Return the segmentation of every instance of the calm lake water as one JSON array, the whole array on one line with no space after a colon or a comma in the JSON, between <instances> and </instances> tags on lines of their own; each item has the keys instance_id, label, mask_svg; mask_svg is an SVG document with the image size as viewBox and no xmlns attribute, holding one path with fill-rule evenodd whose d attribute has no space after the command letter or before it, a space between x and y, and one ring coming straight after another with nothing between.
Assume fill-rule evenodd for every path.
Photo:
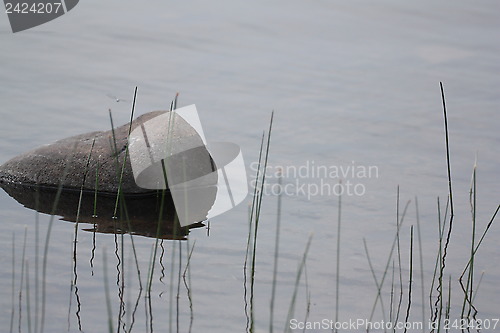
<instances>
[{"instance_id":1,"label":"calm lake water","mask_svg":"<svg viewBox=\"0 0 500 333\"><path fill-rule=\"evenodd\" d=\"M451 167L453 182L455 216L443 280L452 282L452 319L459 318L463 297L458 280L469 258L472 227L469 194L473 167L477 156L477 241L500 202L499 188L500 126L500 47L498 41L500 3L496 1L439 3L389 1L355 3L323 1L254 2L230 1L168 4L159 2L103 2L88 0L57 20L28 31L11 34L6 15L0 15L0 75L1 81L0 163L37 146L79 133L110 129L108 108L112 108L115 124L127 123L134 86L139 86L136 114L167 108L175 93L180 91L179 106L196 104L208 141L233 141L241 146L250 179L254 177L261 135L268 127L271 110L275 110L268 171L270 188L264 197L257 246L255 296L255 331L268 331L273 269L278 197L272 193L278 168L285 170L283 184L289 190L282 198L281 227L274 321L277 332L283 330L292 299L298 267L310 234L312 241L298 290L293 318L312 321L335 320L338 198L332 191L341 178L357 193L342 196L341 209L339 322L369 318L378 291L362 243L366 239L377 280L381 280L396 232L397 186L400 190L400 218L407 202L411 200L400 233L403 297L400 321L405 317L408 297L410 226L417 224L415 198L418 198L423 260L425 323L430 318L429 297L439 239L437 197L441 202L442 216L448 192L440 81L444 84L449 115ZM104 332L108 326L105 285L107 271L113 325L116 331L120 312L127 329L135 317L133 330L164 332L189 330L191 313L187 290L181 276L187 261L187 246L194 248L190 262L193 332L244 332L246 325L243 269L248 233L248 197L242 205L211 220L209 236L206 228L192 229L188 241L163 241L157 253L150 297L139 293L139 280L129 235L95 234L95 256L89 224L79 224L75 282L73 255L75 224L54 219L46 263L45 332ZM34 213L0 190L0 218L4 232L0 234L0 328L41 329L34 313L41 313L43 250L51 216ZM500 229L496 220L476 254L474 286L482 279L474 301L480 319L499 318L500 276L498 241ZM422 322L421 266L415 238L411 322ZM144 287L146 283L154 239L137 235L133 238ZM372 321L389 320L392 267L383 285L384 313L378 304ZM28 232L24 256L28 270L22 271L24 230ZM399 273L395 274L396 293L399 297ZM397 252L388 263L398 265ZM38 304L35 278L39 274ZM125 285L124 295L119 294L122 281ZM119 103L107 95L126 100ZM120 308L120 295L126 304Z\"/></svg>"}]
</instances>

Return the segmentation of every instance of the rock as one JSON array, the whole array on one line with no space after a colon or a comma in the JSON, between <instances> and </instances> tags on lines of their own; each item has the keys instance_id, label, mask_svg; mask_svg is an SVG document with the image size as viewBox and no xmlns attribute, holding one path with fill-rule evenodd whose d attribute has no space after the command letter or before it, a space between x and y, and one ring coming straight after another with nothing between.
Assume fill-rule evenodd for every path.
<instances>
[{"instance_id":1,"label":"rock","mask_svg":"<svg viewBox=\"0 0 500 333\"><path fill-rule=\"evenodd\" d=\"M64 190L82 190L95 192L97 183L97 191L101 194L117 194L122 166L127 151L129 128L129 123L114 129L114 140L112 131L93 132L70 137L38 148L13 158L0 166L0 182L50 188L57 188L62 184ZM190 166L186 180L194 179L207 174L215 170L215 166L200 136L192 126L179 116L175 116L168 120L173 122L174 133L171 137L171 144L177 153L169 158L168 166L185 165L187 160ZM127 156L122 178L121 187L122 194L130 196L151 194L158 192L151 187L147 188L137 186L134 176L129 156ZM167 113L169 111L155 111L140 116L132 122L132 131L140 127L149 120ZM178 173L181 169L172 167L172 173ZM176 179L182 178L176 174Z\"/></svg>"}]
</instances>

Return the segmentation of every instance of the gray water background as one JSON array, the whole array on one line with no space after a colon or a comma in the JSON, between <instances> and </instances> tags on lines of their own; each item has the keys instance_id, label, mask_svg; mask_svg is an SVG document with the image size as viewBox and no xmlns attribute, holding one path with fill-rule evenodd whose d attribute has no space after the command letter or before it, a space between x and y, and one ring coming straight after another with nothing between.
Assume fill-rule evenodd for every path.
<instances>
[{"instance_id":1,"label":"gray water background","mask_svg":"<svg viewBox=\"0 0 500 333\"><path fill-rule=\"evenodd\" d=\"M256 161L262 132L267 128L272 109L275 113L269 164L274 167L311 165L338 166L360 165L378 167L378 177L351 179L367 188L363 196L343 196L340 277L340 321L368 317L377 291L363 250L365 237L379 280L382 274L396 229L396 189L399 184L401 208L411 199L401 236L404 283L406 293L410 224L416 225L414 200L418 197L424 259L425 289L429 290L437 251L437 196L445 206L447 183L440 82L444 83L449 114L451 159L455 200L455 224L447 262L452 279L455 311L462 306L458 278L470 254L470 223L469 187L476 154L478 159L478 230L483 230L499 202L499 129L500 47L498 41L500 5L495 1L438 3L430 1L408 2L391 1L354 3L321 1L253 2L232 1L175 3L151 2L102 2L87 0L57 20L23 33L11 34L6 15L0 15L0 76L1 80L0 163L34 147L82 132L109 129L108 108L112 108L116 125L128 121L133 89L138 86L137 114L167 108L175 93L180 91L179 106L196 103L208 141L232 141L241 145L250 177L255 176L250 164ZM311 299L310 320L335 319L335 279L338 197L329 195L306 196L298 193L283 197L282 220L275 328L281 330L285 325L297 268L310 233L313 237L307 261L307 284ZM191 264L194 307L194 332L244 331L246 323L243 298L243 265L246 245L248 205L244 204L212 220L209 238L203 228L190 233L190 245L196 242ZM78 331L74 294L70 294L74 224L55 220L53 227L48 260L46 331ZM28 230L26 254L33 278L35 255L35 212L24 208L0 190L0 218L4 232L0 234L0 328L9 327L11 310L12 239L15 234L16 261L15 302L17 308L23 233ZM107 323L103 282L103 251L107 252L114 316L118 309L113 235L98 235L94 277L89 267L92 233L79 231L78 283L84 332L105 331ZM257 249L256 318L259 331L267 331L273 261L277 196L265 196ZM500 268L498 249L499 228L494 224L478 253L476 282L485 271L475 302L482 318L498 318ZM168 331L169 288L172 242L166 242L166 278L154 277L153 297L155 331ZM136 236L135 241L144 277L154 240ZM415 281L411 320L421 321L419 271ZM299 288L295 317L303 320L306 306L304 277ZM181 332L187 329L189 310L185 290L181 287ZM40 244L44 242L49 216L40 215ZM145 326L142 300L136 329L141 332ZM309 176L298 179L305 184L319 183L320 179ZM388 313L389 283L384 282L385 307ZM129 242L125 251L129 267L133 267ZM105 95L110 94L129 101L117 103ZM295 184L296 177L286 177L283 182ZM26 308L22 309L22 322L26 329ZM138 286L131 282L132 301ZM374 318L383 319L379 307ZM135 282L133 269L126 271ZM332 185L339 179L325 179Z\"/></svg>"}]
</instances>

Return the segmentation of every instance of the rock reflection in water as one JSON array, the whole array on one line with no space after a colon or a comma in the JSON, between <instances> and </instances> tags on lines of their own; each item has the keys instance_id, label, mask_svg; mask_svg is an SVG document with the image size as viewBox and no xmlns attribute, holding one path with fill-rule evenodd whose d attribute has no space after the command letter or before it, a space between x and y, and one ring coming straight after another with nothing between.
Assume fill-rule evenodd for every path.
<instances>
[{"instance_id":1,"label":"rock reflection in water","mask_svg":"<svg viewBox=\"0 0 500 333\"><path fill-rule=\"evenodd\" d=\"M162 191L153 192L146 194L125 197L121 199L116 210L116 219L114 215L116 203L116 195L99 193L97 195L93 192L82 192L82 198L78 214L78 210L80 195L80 191L72 190L63 190L54 212L53 208L58 189L29 186L0 181L0 186L13 198L24 206L42 213L61 216L61 220L73 222L77 222L77 214L79 223L93 224L93 228L86 228L82 230L103 233L111 233L116 234L127 233L149 237L156 237L164 239L185 239L191 228L204 227L203 223L199 222L182 228L178 221L172 198L167 192L165 195L160 227L158 230L158 224L161 207Z\"/></svg>"}]
</instances>

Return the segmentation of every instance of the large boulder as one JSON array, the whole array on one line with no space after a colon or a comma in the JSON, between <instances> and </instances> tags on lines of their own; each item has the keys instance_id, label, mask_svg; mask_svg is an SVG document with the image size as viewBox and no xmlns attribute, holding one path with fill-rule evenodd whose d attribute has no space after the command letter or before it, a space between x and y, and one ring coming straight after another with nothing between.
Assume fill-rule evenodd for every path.
<instances>
[{"instance_id":1,"label":"large boulder","mask_svg":"<svg viewBox=\"0 0 500 333\"><path fill-rule=\"evenodd\" d=\"M175 129L168 137L170 147L174 147L174 154L168 160L169 172L176 173L175 179L186 181L212 173L216 168L198 132L180 116L164 117L169 111L155 111L143 115L134 120L130 127L129 123L109 131L93 132L70 137L38 148L15 157L0 166L0 183L10 183L49 188L56 188L61 185L66 190L72 190L97 191L101 194L116 194L121 180L121 192L127 196L148 195L156 191L154 186L139 187L136 182L140 175L135 180L130 159L128 155L122 172L122 167L127 151L129 131L138 128L144 130L144 124L150 120L150 125L158 119L167 119L171 123L166 125L156 124L157 131L168 130L166 127ZM156 189L168 187L162 179L158 179L159 185ZM167 136L157 132L157 141ZM186 168L182 168L187 162L190 166L186 175ZM150 158L145 150L143 158ZM147 165L141 165L141 169L147 169ZM159 161L152 161L158 165ZM132 140L130 146L135 144Z\"/></svg>"}]
</instances>

